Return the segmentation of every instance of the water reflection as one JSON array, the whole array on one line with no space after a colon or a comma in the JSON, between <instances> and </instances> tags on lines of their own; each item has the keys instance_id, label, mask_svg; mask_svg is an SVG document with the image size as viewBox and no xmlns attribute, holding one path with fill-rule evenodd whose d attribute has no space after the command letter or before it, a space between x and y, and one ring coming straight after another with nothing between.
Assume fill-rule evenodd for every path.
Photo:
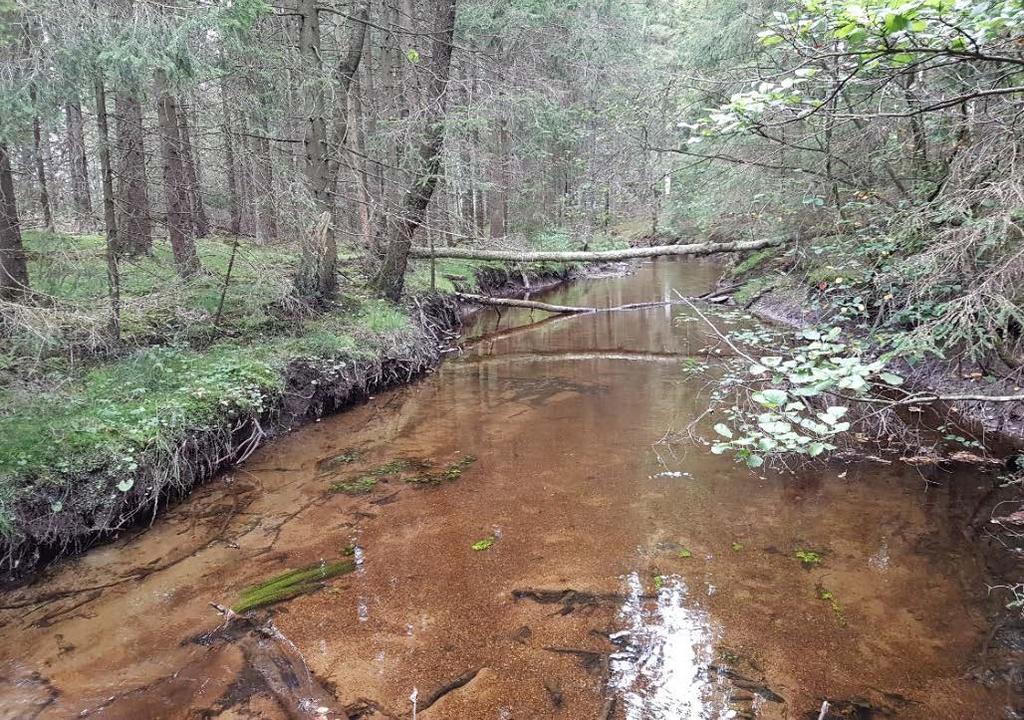
<instances>
[{"instance_id":1,"label":"water reflection","mask_svg":"<svg viewBox=\"0 0 1024 720\"><path fill-rule=\"evenodd\" d=\"M714 657L714 644L718 634L705 611L695 604L684 581L676 576L666 577L655 597L646 595L639 575L635 572L626 577L627 593L619 614L628 629L612 637L623 646L623 651L612 655L610 689L620 694L626 720L698 720L728 716L728 706L722 689L708 671Z\"/></svg>"}]
</instances>

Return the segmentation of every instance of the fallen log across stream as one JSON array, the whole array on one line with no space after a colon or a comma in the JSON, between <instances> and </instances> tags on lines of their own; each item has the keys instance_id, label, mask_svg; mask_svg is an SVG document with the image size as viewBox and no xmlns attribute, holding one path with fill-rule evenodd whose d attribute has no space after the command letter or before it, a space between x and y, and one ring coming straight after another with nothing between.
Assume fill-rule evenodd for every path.
<instances>
[{"instance_id":1,"label":"fallen log across stream","mask_svg":"<svg viewBox=\"0 0 1024 720\"><path fill-rule=\"evenodd\" d=\"M522 262L616 262L625 260L666 256L693 256L732 252L745 252L783 245L789 238L767 238L753 241L737 241L720 243L710 242L632 248L604 251L543 251L491 250L460 247L411 247L410 257L423 259L436 258Z\"/></svg>"}]
</instances>

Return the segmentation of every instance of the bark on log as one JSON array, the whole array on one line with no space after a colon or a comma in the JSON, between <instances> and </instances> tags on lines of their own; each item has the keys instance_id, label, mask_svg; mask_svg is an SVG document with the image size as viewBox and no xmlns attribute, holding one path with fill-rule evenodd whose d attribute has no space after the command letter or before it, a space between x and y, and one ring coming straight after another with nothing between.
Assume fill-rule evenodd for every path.
<instances>
[{"instance_id":1,"label":"bark on log","mask_svg":"<svg viewBox=\"0 0 1024 720\"><path fill-rule=\"evenodd\" d=\"M772 238L752 241L738 241L721 243L707 242L681 245L657 246L606 251L521 251L439 247L432 250L427 247L412 247L409 256L417 258L439 258L525 262L612 262L631 259L670 256L707 255L726 252L745 252L784 245L788 238Z\"/></svg>"}]
</instances>

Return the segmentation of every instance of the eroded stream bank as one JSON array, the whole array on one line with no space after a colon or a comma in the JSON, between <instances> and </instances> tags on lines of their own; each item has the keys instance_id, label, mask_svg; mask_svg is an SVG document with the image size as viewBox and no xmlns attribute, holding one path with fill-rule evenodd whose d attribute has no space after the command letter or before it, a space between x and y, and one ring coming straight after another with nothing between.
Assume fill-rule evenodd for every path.
<instances>
[{"instance_id":1,"label":"eroded stream bank","mask_svg":"<svg viewBox=\"0 0 1024 720\"><path fill-rule=\"evenodd\" d=\"M981 558L962 532L992 481L980 475L952 475L891 466L816 467L803 473L755 475L682 436L672 436L705 408L706 379L680 372L690 357L704 359L716 338L678 306L555 319L524 328L529 313L481 314L465 354L415 386L378 395L371 403L273 442L140 533L50 570L33 585L2 598L0 718L182 718L409 717L415 687L420 718L816 718L823 698L833 701L833 717L1000 718L1014 700L992 662L995 644ZM619 305L708 290L719 273L711 263L657 261L626 277L583 281L545 296L561 304ZM356 569L226 630L211 604L234 605L243 589L287 570L350 560Z\"/></svg>"}]
</instances>

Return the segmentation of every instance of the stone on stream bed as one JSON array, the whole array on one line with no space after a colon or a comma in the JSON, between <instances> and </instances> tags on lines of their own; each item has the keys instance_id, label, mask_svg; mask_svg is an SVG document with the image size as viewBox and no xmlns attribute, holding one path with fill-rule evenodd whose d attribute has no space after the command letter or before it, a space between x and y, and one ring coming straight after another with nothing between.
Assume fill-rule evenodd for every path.
<instances>
[{"instance_id":1,"label":"stone on stream bed","mask_svg":"<svg viewBox=\"0 0 1024 720\"><path fill-rule=\"evenodd\" d=\"M318 590L325 586L325 580L354 571L356 567L355 560L344 560L330 563L321 563L294 570L287 571L264 582L250 586L242 591L238 602L232 606L231 610L238 613L270 605Z\"/></svg>"}]
</instances>

